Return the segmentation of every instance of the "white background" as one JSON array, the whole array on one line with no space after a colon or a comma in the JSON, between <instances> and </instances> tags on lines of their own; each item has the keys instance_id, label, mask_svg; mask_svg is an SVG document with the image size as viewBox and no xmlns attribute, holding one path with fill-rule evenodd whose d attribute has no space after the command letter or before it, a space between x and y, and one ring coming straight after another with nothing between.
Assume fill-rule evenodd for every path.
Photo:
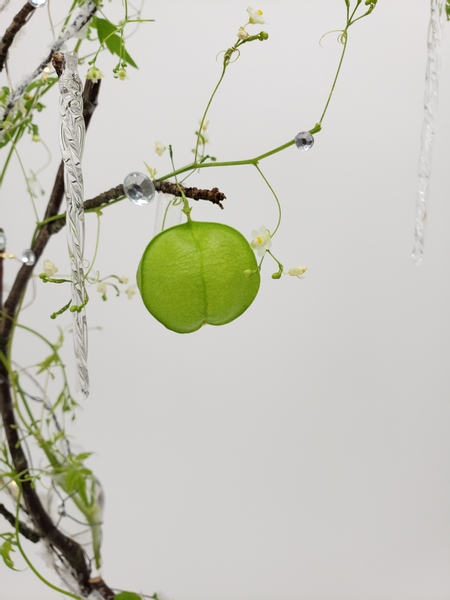
<instances>
[{"instance_id":1,"label":"white background","mask_svg":"<svg viewBox=\"0 0 450 600\"><path fill-rule=\"evenodd\" d=\"M80 448L97 453L88 461L106 488L103 577L110 586L153 594L174 600L442 600L450 595L450 403L450 337L449 300L450 214L448 168L450 145L450 35L444 35L440 108L437 118L425 260L419 269L411 261L417 163L421 128L429 2L422 0L381 0L375 12L352 28L342 74L313 150L305 154L293 147L260 163L283 205L283 222L272 248L287 268L302 263L310 267L304 282L288 277L273 282L274 265L264 264L261 290L252 308L227 327L208 327L188 336L164 330L146 311L138 295L131 300L109 293L105 303L93 286L89 305L91 393L70 431ZM246 3L230 0L147 2L143 17L154 19L129 40L128 50L139 65L124 83L113 79L114 60L104 53L97 64L105 74L98 108L88 133L84 162L87 199L120 183L129 171L144 169L143 160L163 174L170 170L169 157L154 154L155 140L173 145L178 167L190 160L195 128L222 68L217 54L234 43L236 31L246 20ZM269 41L250 44L229 71L210 112L210 152L220 160L247 159L282 144L319 121L341 52L334 33L320 40L322 34L344 26L344 0L264 0ZM194 219L227 222L247 236L262 224L273 230L277 215L275 201L254 168L244 167L203 171L189 180L198 187L218 187L228 195L224 212L211 205L194 205ZM126 201L104 211L97 270L133 277L143 250L153 234L155 207L139 208ZM2 192L0 219L8 238L8 250L19 254L29 243L35 217L15 159ZM15 82L34 68L51 40L45 9L36 14L11 52L10 73ZM70 290L37 283L38 297L22 319L56 340L56 324L47 316L68 301ZM1 596L10 600L53 600L59 597L29 573L14 574L1 565ZM39 176L47 195L37 201L41 216L58 162L56 86L41 121L41 136L52 150L53 162ZM42 359L46 349L22 334L16 345L16 359L24 365ZM46 162L42 146L26 141L21 150L26 169L37 169ZM68 272L64 232L49 245L44 255ZM4 29L24 2L13 0L0 17ZM88 259L92 254L97 219L87 217ZM26 547L38 567L57 585L59 579L34 556L31 544ZM117 0L104 8L113 20L120 18L121 3ZM69 338L64 352L72 376L72 350ZM17 266L8 263L7 283L12 281ZM54 19L71 3L60 0ZM58 324L67 329L70 320L62 316Z\"/></svg>"}]
</instances>

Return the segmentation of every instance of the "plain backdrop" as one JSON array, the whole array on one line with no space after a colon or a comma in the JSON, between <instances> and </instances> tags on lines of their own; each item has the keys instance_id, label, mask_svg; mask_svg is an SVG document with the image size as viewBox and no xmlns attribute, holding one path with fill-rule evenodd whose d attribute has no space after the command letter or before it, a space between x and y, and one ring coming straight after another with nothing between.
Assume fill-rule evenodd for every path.
<instances>
[{"instance_id":1,"label":"plain backdrop","mask_svg":"<svg viewBox=\"0 0 450 600\"><path fill-rule=\"evenodd\" d=\"M313 149L305 154L293 147L262 162L261 168L280 198L284 218L272 248L286 267L307 264L307 279L270 279L276 265L265 262L260 293L249 311L225 327L205 327L190 336L169 332L148 314L137 294L132 300L109 293L105 303L92 286L89 305L91 394L69 430L78 447L95 453L88 463L102 482L106 496L102 573L108 585L174 600L445 600L450 596L450 276L449 154L450 150L450 31L445 32L424 263L419 269L411 259L419 145L422 120L429 2L425 0L380 0L373 14L351 28L347 53L334 96ZM123 83L112 76L115 60L104 52L97 63L105 75L98 107L88 133L84 159L86 199L119 184L130 171L144 171L143 160L163 175L171 169L168 153L160 158L154 152L155 140L172 146L177 167L191 160L198 121L221 72L220 52L233 45L237 29L247 21L246 3L235 0L145 1L144 18L153 19L128 39L127 49L138 64ZM318 43L324 33L342 28L345 18L345 0L266 0L260 6L269 24L248 29L268 31L269 41L249 44L230 68L209 113L209 152L221 160L251 158L286 142L320 120L341 51L334 32ZM277 216L275 200L254 167L208 169L190 177L190 185L219 188L226 194L225 211L205 203L194 204L194 219L227 222L247 236L262 225L273 230ZM101 275L128 275L133 283L140 256L154 233L155 203L143 209L125 201L103 212L97 265ZM1 192L0 221L8 240L8 251L19 254L29 245L35 219L16 156ZM46 9L37 11L10 52L10 75L15 84L36 66L52 40ZM21 319L56 341L58 325L69 328L69 316L52 322L48 316L68 301L69 289L36 283L36 298ZM38 122L53 159L38 175L46 194L36 200L41 217L59 160L56 85ZM41 584L30 571L15 574L1 564L0 596L8 600L54 600L61 597ZM44 359L47 349L21 333L14 347L19 365ZM48 160L43 146L26 140L20 150L26 172L39 170ZM44 252L63 272L69 271L64 232ZM95 216L87 217L87 259L92 259L97 224ZM0 16L4 30L24 1L12 0ZM26 548L38 568L54 583L60 583L27 543ZM122 13L121 1L105 2L105 13L118 22ZM67 0L50 3L55 26L70 4ZM63 352L72 382L74 370L70 334ZM10 286L18 266L10 260L5 283Z\"/></svg>"}]
</instances>

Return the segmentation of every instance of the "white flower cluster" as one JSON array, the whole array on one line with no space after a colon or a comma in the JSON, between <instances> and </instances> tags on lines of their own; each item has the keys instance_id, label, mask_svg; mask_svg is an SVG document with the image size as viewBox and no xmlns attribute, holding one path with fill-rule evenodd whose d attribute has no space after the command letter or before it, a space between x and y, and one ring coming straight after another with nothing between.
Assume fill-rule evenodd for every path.
<instances>
[{"instance_id":1,"label":"white flower cluster","mask_svg":"<svg viewBox=\"0 0 450 600\"><path fill-rule=\"evenodd\" d=\"M246 31L245 27L250 24L254 25L257 24L264 24L265 20L263 16L263 11L258 8L254 10L252 7L248 7L247 10L249 17L247 24L243 27L241 26L238 31L237 36L239 40L244 40L248 38L250 34Z\"/></svg>"},{"instance_id":2,"label":"white flower cluster","mask_svg":"<svg viewBox=\"0 0 450 600\"><path fill-rule=\"evenodd\" d=\"M257 230L252 230L252 240L249 245L255 250L260 257L263 257L267 251L271 248L272 244L271 234L264 225ZM288 272L284 271L283 274L289 275L301 279L305 279L304 275L307 271L307 267L303 265L299 265L289 269ZM281 265L279 275L274 278L278 279L281 275ZM251 271L249 271L246 275L251 274Z\"/></svg>"}]
</instances>

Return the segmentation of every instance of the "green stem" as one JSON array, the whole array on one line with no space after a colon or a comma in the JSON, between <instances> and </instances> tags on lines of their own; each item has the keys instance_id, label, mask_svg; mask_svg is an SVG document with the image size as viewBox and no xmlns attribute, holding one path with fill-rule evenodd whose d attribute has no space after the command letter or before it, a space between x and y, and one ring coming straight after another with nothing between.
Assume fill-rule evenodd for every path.
<instances>
[{"instance_id":1,"label":"green stem","mask_svg":"<svg viewBox=\"0 0 450 600\"><path fill-rule=\"evenodd\" d=\"M5 161L4 166L0 175L0 186L2 183L7 169L13 153L15 148L15 146L23 130L19 129L16 134L15 138L13 141L7 157Z\"/></svg>"},{"instance_id":2,"label":"green stem","mask_svg":"<svg viewBox=\"0 0 450 600\"><path fill-rule=\"evenodd\" d=\"M200 141L200 138L204 122L206 118L207 114L212 102L215 95L218 90L221 83L225 75L226 70L227 66L225 63L223 67L222 73L217 84L216 85L210 98L205 109L203 116L200 123L199 131L197 135L197 139L194 156L194 163L198 162L197 161L198 155L198 149Z\"/></svg>"},{"instance_id":3,"label":"green stem","mask_svg":"<svg viewBox=\"0 0 450 600\"><path fill-rule=\"evenodd\" d=\"M337 82L343 62L347 46L347 35L348 23L347 26L344 30L342 34L344 37L344 41L343 48L338 66L330 92L324 109L318 124L321 125L328 108L330 102Z\"/></svg>"},{"instance_id":4,"label":"green stem","mask_svg":"<svg viewBox=\"0 0 450 600\"><path fill-rule=\"evenodd\" d=\"M12 148L15 152L24 178L26 183L27 190L30 197L35 215L36 220L39 218L35 202L33 196L33 192L32 192L28 177L27 178L26 172L16 145L13 145Z\"/></svg>"},{"instance_id":5,"label":"green stem","mask_svg":"<svg viewBox=\"0 0 450 600\"><path fill-rule=\"evenodd\" d=\"M281 219L282 213L281 205L277 195L267 179L262 172L258 165L255 165L255 167L258 171L275 198L278 208L278 219L277 224L274 230L270 235L271 238L273 238L277 231L281 223Z\"/></svg>"},{"instance_id":6,"label":"green stem","mask_svg":"<svg viewBox=\"0 0 450 600\"><path fill-rule=\"evenodd\" d=\"M290 140L290 141L272 150L251 159L246 159L238 161L213 162L211 163L192 163L170 173L162 177L158 178L160 182L188 171L214 167L234 166L251 165L256 166L258 162L287 148L295 144L295 140ZM315 132L320 130L315 126L310 132Z\"/></svg>"}]
</instances>

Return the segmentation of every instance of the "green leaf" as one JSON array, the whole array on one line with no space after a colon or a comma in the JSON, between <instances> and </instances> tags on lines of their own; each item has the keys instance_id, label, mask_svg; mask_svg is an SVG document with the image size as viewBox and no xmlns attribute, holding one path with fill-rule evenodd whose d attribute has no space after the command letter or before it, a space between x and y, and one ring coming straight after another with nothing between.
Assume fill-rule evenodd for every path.
<instances>
[{"instance_id":1,"label":"green leaf","mask_svg":"<svg viewBox=\"0 0 450 600\"><path fill-rule=\"evenodd\" d=\"M84 476L81 470L69 470L66 475L65 480L66 492L71 493L77 491L81 498L84 504L87 505L88 501L86 493L86 484Z\"/></svg>"},{"instance_id":2,"label":"green leaf","mask_svg":"<svg viewBox=\"0 0 450 600\"><path fill-rule=\"evenodd\" d=\"M121 37L116 33L120 30L111 22L97 17L94 22L94 25L97 29L98 35L100 42L105 44L110 52L118 56L125 61L131 66L135 68L138 68L136 64L126 50Z\"/></svg>"},{"instance_id":3,"label":"green leaf","mask_svg":"<svg viewBox=\"0 0 450 600\"><path fill-rule=\"evenodd\" d=\"M54 364L59 364L59 357L55 351L54 353L50 355L40 363L36 365L41 368L37 371L37 375L47 370Z\"/></svg>"},{"instance_id":4,"label":"green leaf","mask_svg":"<svg viewBox=\"0 0 450 600\"><path fill-rule=\"evenodd\" d=\"M81 453L76 456L76 460L81 462L88 458L92 455L92 452L85 452Z\"/></svg>"},{"instance_id":5,"label":"green leaf","mask_svg":"<svg viewBox=\"0 0 450 600\"><path fill-rule=\"evenodd\" d=\"M117 594L114 596L114 600L142 600L141 596L135 593L131 592L124 591Z\"/></svg>"},{"instance_id":6,"label":"green leaf","mask_svg":"<svg viewBox=\"0 0 450 600\"><path fill-rule=\"evenodd\" d=\"M36 88L47 86L50 88L51 87L58 81L58 77L47 77L47 79L40 79L29 84L26 89L26 92L29 92Z\"/></svg>"},{"instance_id":7,"label":"green leaf","mask_svg":"<svg viewBox=\"0 0 450 600\"><path fill-rule=\"evenodd\" d=\"M7 567L13 570L18 571L14 566L14 563L10 555L11 553L15 551L12 544L8 538L0 547L0 555L4 562Z\"/></svg>"},{"instance_id":8,"label":"green leaf","mask_svg":"<svg viewBox=\"0 0 450 600\"><path fill-rule=\"evenodd\" d=\"M97 30L100 43L104 43L107 36L118 31L118 28L110 21L96 17L92 20L92 24Z\"/></svg>"},{"instance_id":9,"label":"green leaf","mask_svg":"<svg viewBox=\"0 0 450 600\"><path fill-rule=\"evenodd\" d=\"M112 34L105 40L105 44L112 54L115 54L128 63L131 66L137 69L138 68L136 64L126 50L122 42L122 39L116 34Z\"/></svg>"}]
</instances>

